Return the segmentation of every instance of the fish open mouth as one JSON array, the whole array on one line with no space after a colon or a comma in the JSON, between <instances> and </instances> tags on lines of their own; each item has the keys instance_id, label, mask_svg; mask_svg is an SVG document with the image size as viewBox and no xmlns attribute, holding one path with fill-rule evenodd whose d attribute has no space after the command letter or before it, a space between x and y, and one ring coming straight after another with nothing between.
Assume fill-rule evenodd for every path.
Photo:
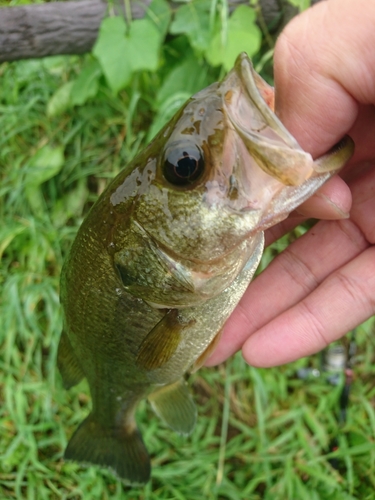
<instances>
[{"instance_id":1,"label":"fish open mouth","mask_svg":"<svg viewBox=\"0 0 375 500\"><path fill-rule=\"evenodd\" d=\"M262 170L287 186L299 186L311 177L325 173L336 173L351 156L354 150L354 145L351 139L347 136L335 147L328 153L316 161L310 155L301 148L296 140L288 131L273 111L273 102L274 90L256 73L250 60L246 54L242 53L238 57L234 67L221 84L226 115L248 151Z\"/></svg>"}]
</instances>

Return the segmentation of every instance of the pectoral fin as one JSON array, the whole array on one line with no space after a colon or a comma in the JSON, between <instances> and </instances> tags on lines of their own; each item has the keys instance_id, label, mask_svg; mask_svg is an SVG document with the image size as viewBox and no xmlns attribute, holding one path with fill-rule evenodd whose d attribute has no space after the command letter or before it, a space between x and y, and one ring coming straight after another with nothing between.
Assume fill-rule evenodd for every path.
<instances>
[{"instance_id":1,"label":"pectoral fin","mask_svg":"<svg viewBox=\"0 0 375 500\"><path fill-rule=\"evenodd\" d=\"M148 370L157 369L164 365L172 356L177 349L182 337L182 331L191 324L182 325L178 319L178 311L174 309L170 309L163 318L149 333L142 342L138 352L137 360L137 364Z\"/></svg>"},{"instance_id":2,"label":"pectoral fin","mask_svg":"<svg viewBox=\"0 0 375 500\"><path fill-rule=\"evenodd\" d=\"M58 348L57 359L57 365L63 380L64 388L68 389L79 383L84 376L82 369L78 360L74 352L68 337L65 331L63 329L61 336Z\"/></svg>"},{"instance_id":3,"label":"pectoral fin","mask_svg":"<svg viewBox=\"0 0 375 500\"><path fill-rule=\"evenodd\" d=\"M172 384L165 386L152 393L148 398L151 405L156 414L170 427L178 433L187 435L191 433L195 425L197 413L195 404L190 394L185 381L182 379Z\"/></svg>"}]
</instances>

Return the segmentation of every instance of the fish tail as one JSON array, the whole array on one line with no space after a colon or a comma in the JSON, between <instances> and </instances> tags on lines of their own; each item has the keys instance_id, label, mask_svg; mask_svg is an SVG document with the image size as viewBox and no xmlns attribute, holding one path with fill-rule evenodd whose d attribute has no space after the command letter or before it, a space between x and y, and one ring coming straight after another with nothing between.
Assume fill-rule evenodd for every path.
<instances>
[{"instance_id":1,"label":"fish tail","mask_svg":"<svg viewBox=\"0 0 375 500\"><path fill-rule=\"evenodd\" d=\"M65 460L72 460L86 464L92 464L106 467L114 471L119 478L124 481L131 484L144 484L149 480L151 469L149 456L139 431L136 426L134 420L132 425L128 425L120 428L103 426L96 420L94 414L90 414L80 425L75 432L69 442L64 455Z\"/></svg>"}]
</instances>

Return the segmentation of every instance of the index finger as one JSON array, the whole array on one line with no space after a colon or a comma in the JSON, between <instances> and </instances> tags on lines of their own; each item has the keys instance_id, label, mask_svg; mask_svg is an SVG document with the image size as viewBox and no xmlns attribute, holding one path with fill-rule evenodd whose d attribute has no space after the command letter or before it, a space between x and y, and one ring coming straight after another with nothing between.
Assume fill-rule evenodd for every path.
<instances>
[{"instance_id":1,"label":"index finger","mask_svg":"<svg viewBox=\"0 0 375 500\"><path fill-rule=\"evenodd\" d=\"M312 229L293 243L273 260L269 266L252 282L239 304L226 323L220 342L206 364L210 366L220 363L240 349L246 341L256 332L289 309L297 304L314 290L333 272L349 262L367 248L369 244L355 223L349 220L342 221L321 221ZM280 337L275 335L276 342L280 342ZM267 352L263 352L262 360L267 356Z\"/></svg>"}]
</instances>

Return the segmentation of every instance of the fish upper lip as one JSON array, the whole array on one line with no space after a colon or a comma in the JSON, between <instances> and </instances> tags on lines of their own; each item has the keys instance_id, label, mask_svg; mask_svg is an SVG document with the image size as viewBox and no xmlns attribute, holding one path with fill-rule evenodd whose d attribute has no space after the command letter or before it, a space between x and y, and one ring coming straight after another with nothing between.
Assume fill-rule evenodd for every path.
<instances>
[{"instance_id":1,"label":"fish upper lip","mask_svg":"<svg viewBox=\"0 0 375 500\"><path fill-rule=\"evenodd\" d=\"M277 133L278 136L284 141L286 146L293 149L301 147L295 139L288 131L263 98L259 89L256 83L256 77L260 78L254 70L252 63L247 54L243 52L238 57L235 64L234 69L248 97L261 114L264 119L266 124ZM231 123L237 131L239 125L236 119L233 120L230 111L228 115ZM253 136L251 140L255 140Z\"/></svg>"},{"instance_id":2,"label":"fish upper lip","mask_svg":"<svg viewBox=\"0 0 375 500\"><path fill-rule=\"evenodd\" d=\"M286 186L299 186L314 173L314 163L310 154L302 150L295 138L291 135L263 98L263 90L268 85L254 70L251 62L246 54L241 54L237 59L234 69L223 82L224 109L229 121L249 153L255 160L262 170ZM231 98L225 99L225 96L232 87L236 87L235 99Z\"/></svg>"}]
</instances>

